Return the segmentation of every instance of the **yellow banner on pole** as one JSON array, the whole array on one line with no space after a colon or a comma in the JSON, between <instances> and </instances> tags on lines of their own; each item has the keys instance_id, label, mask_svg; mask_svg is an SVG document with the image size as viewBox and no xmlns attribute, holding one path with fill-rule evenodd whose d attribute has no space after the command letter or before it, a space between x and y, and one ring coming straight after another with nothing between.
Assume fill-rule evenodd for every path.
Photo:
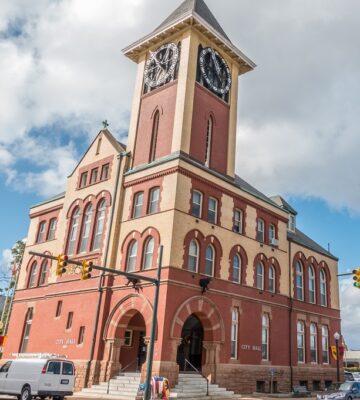
<instances>
[{"instance_id":1,"label":"yellow banner on pole","mask_svg":"<svg viewBox=\"0 0 360 400\"><path fill-rule=\"evenodd\" d=\"M332 357L335 359L333 360L337 360L337 355L336 346L331 346L331 351Z\"/></svg>"}]
</instances>

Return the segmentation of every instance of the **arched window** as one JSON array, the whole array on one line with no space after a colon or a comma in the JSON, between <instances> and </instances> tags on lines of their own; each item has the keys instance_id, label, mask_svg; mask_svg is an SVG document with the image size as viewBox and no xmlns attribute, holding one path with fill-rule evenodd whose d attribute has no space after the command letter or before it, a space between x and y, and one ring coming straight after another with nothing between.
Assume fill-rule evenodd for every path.
<instances>
[{"instance_id":1,"label":"arched window","mask_svg":"<svg viewBox=\"0 0 360 400\"><path fill-rule=\"evenodd\" d=\"M94 239L93 238L92 250L99 250L101 246L101 241L103 233L105 219L106 203L105 199L103 199L100 203L98 207L97 212L95 224Z\"/></svg>"},{"instance_id":2,"label":"arched window","mask_svg":"<svg viewBox=\"0 0 360 400\"><path fill-rule=\"evenodd\" d=\"M37 269L37 265L36 261L32 264L30 272L30 276L28 286L30 288L35 287L36 283Z\"/></svg>"},{"instance_id":3,"label":"arched window","mask_svg":"<svg viewBox=\"0 0 360 400\"><path fill-rule=\"evenodd\" d=\"M261 290L264 290L264 267L262 263L260 262L258 262L256 268L256 287Z\"/></svg>"},{"instance_id":4,"label":"arched window","mask_svg":"<svg viewBox=\"0 0 360 400\"><path fill-rule=\"evenodd\" d=\"M205 164L208 168L210 166L211 150L212 145L213 127L213 118L210 116L208 120L207 129L206 139L205 156Z\"/></svg>"},{"instance_id":5,"label":"arched window","mask_svg":"<svg viewBox=\"0 0 360 400\"><path fill-rule=\"evenodd\" d=\"M36 242L39 243L44 242L45 240L45 229L46 223L45 221L41 221L39 225L38 233Z\"/></svg>"},{"instance_id":6,"label":"arched window","mask_svg":"<svg viewBox=\"0 0 360 400\"><path fill-rule=\"evenodd\" d=\"M205 274L209 276L213 276L214 274L214 265L215 253L214 248L210 245L206 248L205 265Z\"/></svg>"},{"instance_id":7,"label":"arched window","mask_svg":"<svg viewBox=\"0 0 360 400\"><path fill-rule=\"evenodd\" d=\"M39 284L40 286L45 284L47 275L48 267L48 261L46 260L44 260L41 266L41 271L40 275Z\"/></svg>"},{"instance_id":8,"label":"arched window","mask_svg":"<svg viewBox=\"0 0 360 400\"><path fill-rule=\"evenodd\" d=\"M150 149L150 153L149 162L151 162L155 160L156 156L156 149L158 133L159 126L160 114L159 110L157 110L153 118L153 125L152 132Z\"/></svg>"},{"instance_id":9,"label":"arched window","mask_svg":"<svg viewBox=\"0 0 360 400\"><path fill-rule=\"evenodd\" d=\"M298 261L296 264L296 298L299 300L303 301L304 299L304 294L303 275L303 269L302 264Z\"/></svg>"},{"instance_id":10,"label":"arched window","mask_svg":"<svg viewBox=\"0 0 360 400\"><path fill-rule=\"evenodd\" d=\"M152 237L150 237L146 240L144 248L143 261L143 268L144 270L153 268L152 267L153 260L154 244L154 238Z\"/></svg>"},{"instance_id":11,"label":"arched window","mask_svg":"<svg viewBox=\"0 0 360 400\"><path fill-rule=\"evenodd\" d=\"M134 272L136 269L137 248L137 242L138 241L134 240L130 242L128 249L128 254L126 271L129 272Z\"/></svg>"},{"instance_id":12,"label":"arched window","mask_svg":"<svg viewBox=\"0 0 360 400\"><path fill-rule=\"evenodd\" d=\"M257 222L257 240L261 242L264 242L264 232L265 224L263 220L262 219L258 219Z\"/></svg>"},{"instance_id":13,"label":"arched window","mask_svg":"<svg viewBox=\"0 0 360 400\"><path fill-rule=\"evenodd\" d=\"M270 265L269 270L269 278L268 283L269 291L274 292L275 292L275 269L273 265Z\"/></svg>"},{"instance_id":14,"label":"arched window","mask_svg":"<svg viewBox=\"0 0 360 400\"><path fill-rule=\"evenodd\" d=\"M321 306L327 306L327 288L326 275L323 269L320 272L320 302Z\"/></svg>"},{"instance_id":15,"label":"arched window","mask_svg":"<svg viewBox=\"0 0 360 400\"><path fill-rule=\"evenodd\" d=\"M315 274L314 269L312 265L310 265L308 269L308 278L309 296L309 301L310 303L314 303L316 302L315 297Z\"/></svg>"},{"instance_id":16,"label":"arched window","mask_svg":"<svg viewBox=\"0 0 360 400\"><path fill-rule=\"evenodd\" d=\"M315 323L311 323L310 326L310 361L313 363L317 363L317 327Z\"/></svg>"},{"instance_id":17,"label":"arched window","mask_svg":"<svg viewBox=\"0 0 360 400\"><path fill-rule=\"evenodd\" d=\"M158 187L156 187L151 189L149 199L148 213L151 214L157 213L159 210L159 202L160 188Z\"/></svg>"},{"instance_id":18,"label":"arched window","mask_svg":"<svg viewBox=\"0 0 360 400\"><path fill-rule=\"evenodd\" d=\"M322 362L325 364L329 364L329 336L328 327L326 326L322 326Z\"/></svg>"},{"instance_id":19,"label":"arched window","mask_svg":"<svg viewBox=\"0 0 360 400\"><path fill-rule=\"evenodd\" d=\"M75 250L75 247L77 236L79 224L80 213L80 209L77 207L74 211L71 219L69 235L67 253L69 255L73 255Z\"/></svg>"},{"instance_id":20,"label":"arched window","mask_svg":"<svg viewBox=\"0 0 360 400\"><path fill-rule=\"evenodd\" d=\"M269 360L269 315L265 312L262 316L262 360Z\"/></svg>"},{"instance_id":21,"label":"arched window","mask_svg":"<svg viewBox=\"0 0 360 400\"><path fill-rule=\"evenodd\" d=\"M190 243L189 248L188 266L188 270L192 272L197 272L198 264L198 260L199 248L198 244L196 240L192 240Z\"/></svg>"},{"instance_id":22,"label":"arched window","mask_svg":"<svg viewBox=\"0 0 360 400\"><path fill-rule=\"evenodd\" d=\"M217 213L218 203L216 199L212 197L210 197L208 201L208 222L212 224L216 224L217 222Z\"/></svg>"},{"instance_id":23,"label":"arched window","mask_svg":"<svg viewBox=\"0 0 360 400\"><path fill-rule=\"evenodd\" d=\"M233 308L231 313L232 315L231 336L231 358L233 359L237 359L238 349L238 334L239 316L239 312L238 308Z\"/></svg>"},{"instance_id":24,"label":"arched window","mask_svg":"<svg viewBox=\"0 0 360 400\"><path fill-rule=\"evenodd\" d=\"M232 277L234 282L240 283L241 281L241 260L240 256L236 254L233 258L232 263Z\"/></svg>"},{"instance_id":25,"label":"arched window","mask_svg":"<svg viewBox=\"0 0 360 400\"><path fill-rule=\"evenodd\" d=\"M133 214L133 218L137 218L142 216L142 212L143 204L144 193L143 192L139 192L135 194L134 199Z\"/></svg>"},{"instance_id":26,"label":"arched window","mask_svg":"<svg viewBox=\"0 0 360 400\"><path fill-rule=\"evenodd\" d=\"M20 350L21 353L25 353L27 350L28 343L30 334L33 316L33 308L31 307L32 308L28 308L26 315L23 329L23 333Z\"/></svg>"},{"instance_id":27,"label":"arched window","mask_svg":"<svg viewBox=\"0 0 360 400\"><path fill-rule=\"evenodd\" d=\"M305 362L305 339L304 322L302 321L298 321L297 324L297 348L298 358L298 362L303 363Z\"/></svg>"},{"instance_id":28,"label":"arched window","mask_svg":"<svg viewBox=\"0 0 360 400\"><path fill-rule=\"evenodd\" d=\"M90 204L86 207L85 211L82 226L82 230L80 248L80 252L82 253L87 251L88 244L90 232L92 217L92 205Z\"/></svg>"},{"instance_id":29,"label":"arched window","mask_svg":"<svg viewBox=\"0 0 360 400\"><path fill-rule=\"evenodd\" d=\"M55 233L57 225L57 220L56 218L52 218L50 221L49 225L48 236L47 240L53 240L55 237Z\"/></svg>"}]
</instances>

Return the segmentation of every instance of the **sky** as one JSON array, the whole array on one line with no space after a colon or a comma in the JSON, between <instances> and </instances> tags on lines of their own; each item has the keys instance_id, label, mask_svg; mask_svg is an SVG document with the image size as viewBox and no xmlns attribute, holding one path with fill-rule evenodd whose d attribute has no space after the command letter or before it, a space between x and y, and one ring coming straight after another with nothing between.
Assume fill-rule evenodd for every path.
<instances>
[{"instance_id":1,"label":"sky","mask_svg":"<svg viewBox=\"0 0 360 400\"><path fill-rule=\"evenodd\" d=\"M258 65L253 72L240 77L239 93L236 173L267 195L282 194L298 212L297 226L326 249L329 243L332 253L339 257L339 271L345 273L360 265L358 246L360 239L360 182L356 171L360 170L359 98L360 88L360 49L356 39L360 37L360 2L356 0L216 0L205 0L232 42ZM104 119L109 120L111 132L120 140L126 142L136 65L122 55L121 49L153 30L180 4L179 0L37 0L2 0L0 11L0 227L0 267L6 274L10 258L10 248L19 239L25 238L27 233L29 207L46 198L63 191L66 178L101 127ZM343 333L349 348L360 349L360 291L352 287L351 276L340 280Z\"/></svg>"}]
</instances>

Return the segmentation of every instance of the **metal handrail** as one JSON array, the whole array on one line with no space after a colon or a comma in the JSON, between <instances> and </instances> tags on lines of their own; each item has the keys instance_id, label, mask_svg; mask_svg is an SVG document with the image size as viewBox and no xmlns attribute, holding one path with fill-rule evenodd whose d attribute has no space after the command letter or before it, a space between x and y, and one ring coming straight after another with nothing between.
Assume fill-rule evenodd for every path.
<instances>
[{"instance_id":1,"label":"metal handrail","mask_svg":"<svg viewBox=\"0 0 360 400\"><path fill-rule=\"evenodd\" d=\"M209 381L207 377L202 374L198 369L185 358L185 362L184 369L186 372L186 366L187 364L195 371L203 377L206 381L206 396L209 396Z\"/></svg>"},{"instance_id":2,"label":"metal handrail","mask_svg":"<svg viewBox=\"0 0 360 400\"><path fill-rule=\"evenodd\" d=\"M138 372L139 364L139 357L137 357L137 358L127 365L119 370L118 373L121 373L125 371L136 362L136 372ZM109 390L111 378L111 376L108 381L107 390L107 394L109 394Z\"/></svg>"}]
</instances>

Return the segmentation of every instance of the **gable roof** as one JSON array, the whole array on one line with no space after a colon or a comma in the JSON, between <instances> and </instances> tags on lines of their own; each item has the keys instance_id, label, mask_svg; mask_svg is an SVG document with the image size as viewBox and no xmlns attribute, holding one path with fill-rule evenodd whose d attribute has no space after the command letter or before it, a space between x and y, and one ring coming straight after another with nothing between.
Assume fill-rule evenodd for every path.
<instances>
[{"instance_id":1,"label":"gable roof","mask_svg":"<svg viewBox=\"0 0 360 400\"><path fill-rule=\"evenodd\" d=\"M30 209L38 207L54 201L59 200L65 197L65 192L60 192L62 193L53 196L53 197L46 199L45 200L30 207Z\"/></svg>"},{"instance_id":2,"label":"gable roof","mask_svg":"<svg viewBox=\"0 0 360 400\"><path fill-rule=\"evenodd\" d=\"M321 254L338 261L338 258L325 249L298 229L296 227L295 232L288 231L287 236L289 241L291 241L307 248Z\"/></svg>"},{"instance_id":3,"label":"gable roof","mask_svg":"<svg viewBox=\"0 0 360 400\"><path fill-rule=\"evenodd\" d=\"M277 196L272 196L269 198L281 207L286 210L291 214L293 215L297 215L298 214L296 210L282 197L279 195L275 195Z\"/></svg>"},{"instance_id":4,"label":"gable roof","mask_svg":"<svg viewBox=\"0 0 360 400\"><path fill-rule=\"evenodd\" d=\"M282 208L282 207L264 194L237 175L235 175L235 184L241 189L255 196L256 197L261 199L273 205L278 208Z\"/></svg>"},{"instance_id":5,"label":"gable roof","mask_svg":"<svg viewBox=\"0 0 360 400\"><path fill-rule=\"evenodd\" d=\"M154 31L155 32L162 30L163 28L176 22L184 17L184 16L197 14L199 16L205 21L218 33L229 41L231 41L213 14L203 0L185 0L182 4L163 21Z\"/></svg>"},{"instance_id":6,"label":"gable roof","mask_svg":"<svg viewBox=\"0 0 360 400\"><path fill-rule=\"evenodd\" d=\"M89 146L87 150L77 164L74 169L69 176L70 177L71 177L83 160L91 147L92 147L95 142L100 134L102 134L106 137L116 150L119 153L126 151L126 146L121 143L115 139L115 138L107 128L100 130L99 132Z\"/></svg>"},{"instance_id":7,"label":"gable roof","mask_svg":"<svg viewBox=\"0 0 360 400\"><path fill-rule=\"evenodd\" d=\"M148 48L152 46L158 41L162 41L166 37L171 35L185 28L186 26L191 27L193 26L201 32L225 51L240 65L239 74L242 74L252 70L256 67L256 64L251 60L232 43L217 20L203 0L185 0L182 4L161 23L154 31L131 44L122 50L124 55L136 62L141 54Z\"/></svg>"}]
</instances>

